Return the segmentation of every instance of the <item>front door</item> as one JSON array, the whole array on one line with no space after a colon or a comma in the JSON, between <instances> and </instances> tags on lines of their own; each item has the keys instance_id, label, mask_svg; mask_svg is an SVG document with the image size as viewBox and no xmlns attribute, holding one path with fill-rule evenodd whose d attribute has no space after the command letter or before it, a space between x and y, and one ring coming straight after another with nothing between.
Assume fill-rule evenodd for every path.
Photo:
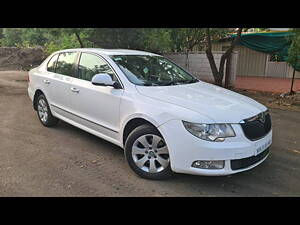
<instances>
[{"instance_id":1,"label":"front door","mask_svg":"<svg viewBox=\"0 0 300 225\"><path fill-rule=\"evenodd\" d=\"M87 128L101 134L110 139L114 139L115 140L119 138L119 109L121 97L123 93L123 89L116 89L112 87L104 86L96 86L91 83L91 79L95 74L104 73L111 75L113 80L117 81L116 75L106 61L99 56L91 53L81 53L78 65L78 78L74 78L70 87L72 92L70 96L71 110L74 114L73 120Z\"/></svg>"}]
</instances>

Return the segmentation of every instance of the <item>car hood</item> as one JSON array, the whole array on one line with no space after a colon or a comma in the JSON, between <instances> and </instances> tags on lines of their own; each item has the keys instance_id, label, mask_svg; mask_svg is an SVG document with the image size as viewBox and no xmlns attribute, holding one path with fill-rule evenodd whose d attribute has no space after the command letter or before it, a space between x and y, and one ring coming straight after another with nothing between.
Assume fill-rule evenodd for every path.
<instances>
[{"instance_id":1,"label":"car hood","mask_svg":"<svg viewBox=\"0 0 300 225\"><path fill-rule=\"evenodd\" d=\"M242 120L256 115L261 112L266 110L265 106L248 97L242 95L226 89L201 81L196 83L190 84L166 86L136 86L138 92L143 95L149 97L165 102L171 103L199 113L204 116L218 123L238 123Z\"/></svg>"}]
</instances>

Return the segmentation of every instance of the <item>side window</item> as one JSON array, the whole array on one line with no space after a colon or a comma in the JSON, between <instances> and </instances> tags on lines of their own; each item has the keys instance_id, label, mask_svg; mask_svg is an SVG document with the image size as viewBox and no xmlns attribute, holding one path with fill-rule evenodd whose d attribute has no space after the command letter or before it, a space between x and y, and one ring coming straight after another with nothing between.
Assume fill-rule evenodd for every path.
<instances>
[{"instance_id":1,"label":"side window","mask_svg":"<svg viewBox=\"0 0 300 225\"><path fill-rule=\"evenodd\" d=\"M47 67L47 71L51 72L55 72L55 67L58 56L58 54L54 55L48 62Z\"/></svg>"},{"instance_id":2,"label":"side window","mask_svg":"<svg viewBox=\"0 0 300 225\"><path fill-rule=\"evenodd\" d=\"M75 76L75 62L77 53L75 52L62 52L64 53L60 53L57 61L56 68L55 72L59 74L70 76Z\"/></svg>"},{"instance_id":3,"label":"side window","mask_svg":"<svg viewBox=\"0 0 300 225\"><path fill-rule=\"evenodd\" d=\"M86 53L82 53L81 55L79 64L78 69L78 74L79 78L84 80L91 81L92 77L96 74L102 73L106 73L110 75L114 81L117 81L117 79L114 73L107 63L104 60L97 56L92 54Z\"/></svg>"}]
</instances>

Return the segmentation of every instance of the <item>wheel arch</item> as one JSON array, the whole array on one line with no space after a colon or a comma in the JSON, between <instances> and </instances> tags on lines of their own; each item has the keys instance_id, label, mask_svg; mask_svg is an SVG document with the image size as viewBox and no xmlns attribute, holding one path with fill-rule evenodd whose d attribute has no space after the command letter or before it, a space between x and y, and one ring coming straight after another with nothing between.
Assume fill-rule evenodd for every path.
<instances>
[{"instance_id":1,"label":"wheel arch","mask_svg":"<svg viewBox=\"0 0 300 225\"><path fill-rule=\"evenodd\" d=\"M33 106L34 110L37 110L37 106L36 101L38 97L42 94L45 95L43 91L40 89L36 89L33 100Z\"/></svg>"},{"instance_id":2,"label":"wheel arch","mask_svg":"<svg viewBox=\"0 0 300 225\"><path fill-rule=\"evenodd\" d=\"M128 136L134 129L141 125L146 124L147 124L153 127L159 131L157 132L160 132L157 127L156 123L152 121L147 118L139 117L134 117L136 118L132 118L127 121L123 129L122 138L122 142L123 146L124 146Z\"/></svg>"}]
</instances>

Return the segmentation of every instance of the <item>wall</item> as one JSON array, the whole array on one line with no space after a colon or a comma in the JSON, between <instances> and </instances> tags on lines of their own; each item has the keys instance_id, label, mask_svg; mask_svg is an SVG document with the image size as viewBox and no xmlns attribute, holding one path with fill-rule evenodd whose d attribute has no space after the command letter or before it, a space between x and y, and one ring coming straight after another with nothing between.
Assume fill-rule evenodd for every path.
<instances>
[{"instance_id":1,"label":"wall","mask_svg":"<svg viewBox=\"0 0 300 225\"><path fill-rule=\"evenodd\" d=\"M246 47L241 45L237 45L234 49L238 54L237 68L236 75L239 76L265 76L266 65L267 55L266 53L255 51ZM226 41L228 42L219 42L213 43L212 48L214 50L219 50L223 49L224 46L230 46L231 42Z\"/></svg>"},{"instance_id":2,"label":"wall","mask_svg":"<svg viewBox=\"0 0 300 225\"><path fill-rule=\"evenodd\" d=\"M240 45L235 47L235 49L238 53L237 74L239 76L265 76L266 69L267 55L266 53L255 51Z\"/></svg>"},{"instance_id":3,"label":"wall","mask_svg":"<svg viewBox=\"0 0 300 225\"><path fill-rule=\"evenodd\" d=\"M238 53L237 72L236 71L237 76L265 76L266 68L267 57L268 55L266 53L255 51L246 47L241 45L237 45L234 49ZM214 50L219 50L223 48L223 46L228 46L232 43L230 42L216 42L218 43L213 43L212 48Z\"/></svg>"},{"instance_id":4,"label":"wall","mask_svg":"<svg viewBox=\"0 0 300 225\"><path fill-rule=\"evenodd\" d=\"M293 68L289 66L286 62L269 62L269 55L265 53L261 52L255 51L244 46L238 45L234 49L238 54L237 70L236 75L239 76L250 76L271 77L292 78ZM213 51L217 51L221 50L225 47L230 45L230 42L217 42L212 45ZM296 70L295 74L295 78L300 78L300 72Z\"/></svg>"},{"instance_id":5,"label":"wall","mask_svg":"<svg viewBox=\"0 0 300 225\"><path fill-rule=\"evenodd\" d=\"M192 74L199 79L210 82L214 82L213 76L211 70L209 62L204 51L200 51L198 52L193 52L189 53L188 57L188 59L186 54L184 53L172 53L164 54L164 56L179 65L184 68ZM235 79L236 75L237 61L237 52L232 53L232 58L230 68L230 74L231 72L229 83L230 86L234 86ZM217 67L219 67L220 60L222 55L225 51L213 51L213 53ZM224 72L225 74L225 71L226 67L225 67Z\"/></svg>"},{"instance_id":6,"label":"wall","mask_svg":"<svg viewBox=\"0 0 300 225\"><path fill-rule=\"evenodd\" d=\"M0 71L11 70L28 70L39 65L45 58L46 56L43 51L44 50L40 47L32 48L27 48L7 47L0 47Z\"/></svg>"},{"instance_id":7,"label":"wall","mask_svg":"<svg viewBox=\"0 0 300 225\"><path fill-rule=\"evenodd\" d=\"M241 45L237 45L234 49L238 54L237 69L236 75L239 76L264 76L265 74L266 66L267 54L265 53L259 52L245 47ZM230 46L231 42L220 42L218 43L213 43L212 49L215 50L219 50L223 48L225 46Z\"/></svg>"},{"instance_id":8,"label":"wall","mask_svg":"<svg viewBox=\"0 0 300 225\"><path fill-rule=\"evenodd\" d=\"M287 68L287 76L288 78L292 78L293 76L293 69L294 71L293 67L292 67L288 65ZM295 78L300 78L300 71L295 71Z\"/></svg>"}]
</instances>

